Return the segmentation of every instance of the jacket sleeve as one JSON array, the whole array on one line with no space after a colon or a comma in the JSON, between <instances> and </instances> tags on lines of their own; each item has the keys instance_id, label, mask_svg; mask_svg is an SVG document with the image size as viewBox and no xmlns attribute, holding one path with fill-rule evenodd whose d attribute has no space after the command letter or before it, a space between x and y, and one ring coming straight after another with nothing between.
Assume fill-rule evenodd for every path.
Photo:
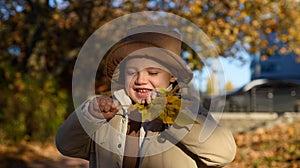
<instances>
[{"instance_id":1,"label":"jacket sleeve","mask_svg":"<svg viewBox=\"0 0 300 168\"><path fill-rule=\"evenodd\" d=\"M86 101L73 112L59 128L56 137L56 146L59 151L64 155L72 157L82 158L88 160L90 154L91 146L93 142L92 138L94 133L100 124L107 121L104 119L98 119L93 117L88 113L88 109L89 101Z\"/></svg>"},{"instance_id":2,"label":"jacket sleeve","mask_svg":"<svg viewBox=\"0 0 300 168\"><path fill-rule=\"evenodd\" d=\"M216 121L210 116L199 115L197 121L200 121L196 124L194 124L189 127L181 127L171 126L168 130L168 134L174 138L180 140L180 143L185 146L187 150L195 154L202 162L208 166L212 166L221 167L226 165L233 161L235 157L236 151L236 144L232 134L227 128L222 127L216 123Z\"/></svg>"}]
</instances>

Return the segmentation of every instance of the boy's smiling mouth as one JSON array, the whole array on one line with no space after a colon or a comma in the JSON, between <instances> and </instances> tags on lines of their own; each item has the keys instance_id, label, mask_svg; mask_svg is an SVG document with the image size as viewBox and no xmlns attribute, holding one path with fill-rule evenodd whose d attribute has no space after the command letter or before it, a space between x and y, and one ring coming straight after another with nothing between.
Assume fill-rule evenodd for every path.
<instances>
[{"instance_id":1,"label":"boy's smiling mouth","mask_svg":"<svg viewBox=\"0 0 300 168\"><path fill-rule=\"evenodd\" d=\"M136 89L135 88L136 92L141 93L146 93L152 91L152 89L146 89L142 88L140 89Z\"/></svg>"},{"instance_id":2,"label":"boy's smiling mouth","mask_svg":"<svg viewBox=\"0 0 300 168\"><path fill-rule=\"evenodd\" d=\"M137 91L136 92L137 97L144 99L148 97L149 96L151 91L152 91L152 89L144 88L137 88L133 90Z\"/></svg>"}]
</instances>

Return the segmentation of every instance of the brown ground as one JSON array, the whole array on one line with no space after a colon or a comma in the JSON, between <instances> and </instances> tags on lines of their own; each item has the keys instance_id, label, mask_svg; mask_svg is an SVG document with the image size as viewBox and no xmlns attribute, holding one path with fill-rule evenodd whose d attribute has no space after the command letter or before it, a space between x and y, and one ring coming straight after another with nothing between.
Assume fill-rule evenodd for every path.
<instances>
[{"instance_id":1,"label":"brown ground","mask_svg":"<svg viewBox=\"0 0 300 168\"><path fill-rule=\"evenodd\" d=\"M58 152L53 144L46 144L42 145L37 143L32 143L22 142L17 146L19 147L7 145L0 145L0 168L88 168L88 162L82 159L77 159L63 156Z\"/></svg>"},{"instance_id":2,"label":"brown ground","mask_svg":"<svg viewBox=\"0 0 300 168\"><path fill-rule=\"evenodd\" d=\"M238 147L238 151L235 160L229 165L225 167L228 168L283 168L300 168L300 121L296 121L292 123L283 123L272 128L259 128L252 132L244 133L236 133L235 137ZM0 145L0 168L78 168L83 168L88 167L87 161L79 159L75 159L63 156L58 152L53 144L46 144L42 145L37 143L29 143L22 142L18 146Z\"/></svg>"},{"instance_id":3,"label":"brown ground","mask_svg":"<svg viewBox=\"0 0 300 168\"><path fill-rule=\"evenodd\" d=\"M235 159L233 163L225 167L228 168L278 168L300 168L300 122L299 120L292 123L284 123L277 125L272 128L259 128L252 132L245 133L235 134L235 137L238 148L237 154Z\"/></svg>"}]
</instances>

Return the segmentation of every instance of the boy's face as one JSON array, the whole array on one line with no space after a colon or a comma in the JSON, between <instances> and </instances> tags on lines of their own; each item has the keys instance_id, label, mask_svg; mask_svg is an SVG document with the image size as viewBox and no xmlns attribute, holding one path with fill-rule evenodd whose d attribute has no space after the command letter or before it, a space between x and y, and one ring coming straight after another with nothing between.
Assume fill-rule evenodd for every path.
<instances>
[{"instance_id":1,"label":"boy's face","mask_svg":"<svg viewBox=\"0 0 300 168\"><path fill-rule=\"evenodd\" d=\"M150 95L151 91L152 91L157 88L167 88L170 84L170 82L174 82L176 79L161 65L153 61L148 59L139 58L136 58L126 61L124 76L125 74L125 84L126 90L132 100L137 103L143 103Z\"/></svg>"}]
</instances>

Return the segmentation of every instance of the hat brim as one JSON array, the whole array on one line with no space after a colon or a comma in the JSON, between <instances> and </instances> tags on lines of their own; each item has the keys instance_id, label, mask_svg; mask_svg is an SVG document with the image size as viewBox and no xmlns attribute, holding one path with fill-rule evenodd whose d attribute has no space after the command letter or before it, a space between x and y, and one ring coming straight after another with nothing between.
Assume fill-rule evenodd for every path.
<instances>
[{"instance_id":1,"label":"hat brim","mask_svg":"<svg viewBox=\"0 0 300 168\"><path fill-rule=\"evenodd\" d=\"M141 42L134 41L130 41L122 44L115 50L115 52L110 54L110 63L106 66L111 66L109 74L106 75L110 75L112 80L121 83L122 78L120 78L120 68L119 64L125 60L135 57L142 57L146 58L151 59L164 66L169 70L174 77L176 77L178 82L189 83L193 77L193 73L187 65L183 61L181 57L171 51L155 46L152 44Z\"/></svg>"}]
</instances>

